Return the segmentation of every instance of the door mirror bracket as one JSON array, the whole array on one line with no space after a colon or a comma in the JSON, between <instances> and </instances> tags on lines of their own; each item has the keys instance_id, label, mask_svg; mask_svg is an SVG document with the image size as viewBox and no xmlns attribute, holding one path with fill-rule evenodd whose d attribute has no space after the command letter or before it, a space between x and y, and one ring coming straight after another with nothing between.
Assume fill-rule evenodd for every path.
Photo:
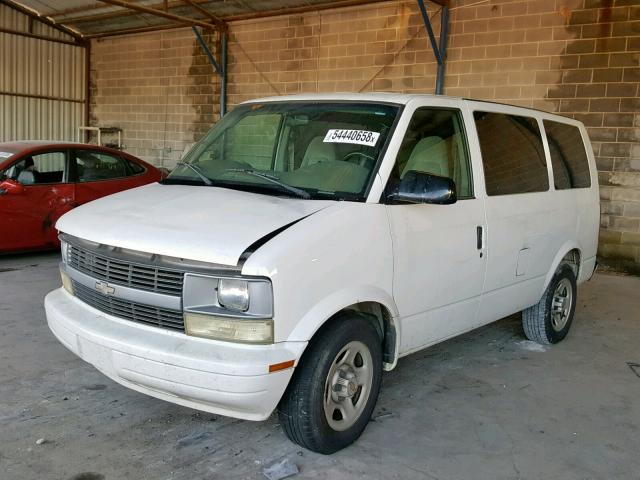
<instances>
[{"instance_id":1,"label":"door mirror bracket","mask_svg":"<svg viewBox=\"0 0 640 480\"><path fill-rule=\"evenodd\" d=\"M456 186L454 181L447 177L412 170L405 173L395 190L388 195L387 199L389 203L435 204L444 205L452 204L457 201Z\"/></svg>"}]
</instances>

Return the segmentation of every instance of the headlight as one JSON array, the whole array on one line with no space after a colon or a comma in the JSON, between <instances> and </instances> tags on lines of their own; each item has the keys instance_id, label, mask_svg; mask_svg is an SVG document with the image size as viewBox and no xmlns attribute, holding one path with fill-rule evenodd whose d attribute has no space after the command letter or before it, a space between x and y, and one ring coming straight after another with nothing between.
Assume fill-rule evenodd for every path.
<instances>
[{"instance_id":1,"label":"headlight","mask_svg":"<svg viewBox=\"0 0 640 480\"><path fill-rule=\"evenodd\" d=\"M220 279L218 285L218 301L221 306L228 309L242 312L246 312L249 308L249 289L248 282L244 280L232 279Z\"/></svg>"},{"instance_id":2,"label":"headlight","mask_svg":"<svg viewBox=\"0 0 640 480\"><path fill-rule=\"evenodd\" d=\"M273 343L273 320L269 319L257 320L219 316L185 312L185 330L188 335L218 340L243 343L262 344L266 344Z\"/></svg>"},{"instance_id":3,"label":"headlight","mask_svg":"<svg viewBox=\"0 0 640 480\"><path fill-rule=\"evenodd\" d=\"M266 344L274 342L273 309L273 296L271 283L267 278L214 276L195 273L185 273L183 288L183 302L185 330L188 335L233 342Z\"/></svg>"}]
</instances>

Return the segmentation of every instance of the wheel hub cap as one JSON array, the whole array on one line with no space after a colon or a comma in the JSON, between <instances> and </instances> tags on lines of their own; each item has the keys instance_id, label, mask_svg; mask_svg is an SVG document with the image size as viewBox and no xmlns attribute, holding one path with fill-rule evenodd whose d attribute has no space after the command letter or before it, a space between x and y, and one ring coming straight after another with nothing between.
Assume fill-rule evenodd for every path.
<instances>
[{"instance_id":1,"label":"wheel hub cap","mask_svg":"<svg viewBox=\"0 0 640 480\"><path fill-rule=\"evenodd\" d=\"M351 367L343 364L336 373L332 383L333 397L336 401L342 401L347 398L351 398L356 394L358 389L357 376Z\"/></svg>"},{"instance_id":2,"label":"wheel hub cap","mask_svg":"<svg viewBox=\"0 0 640 480\"><path fill-rule=\"evenodd\" d=\"M568 322L573 304L573 287L571 283L567 278L563 278L557 285L553 295L551 306L551 324L555 331L562 331Z\"/></svg>"},{"instance_id":3,"label":"wheel hub cap","mask_svg":"<svg viewBox=\"0 0 640 480\"><path fill-rule=\"evenodd\" d=\"M325 386L324 405L325 416L330 427L337 431L344 431L353 425L360 417L365 407L370 394L373 377L372 373L373 363L371 354L366 346L362 342L355 341L349 343L342 348L334 360L328 374Z\"/></svg>"}]
</instances>

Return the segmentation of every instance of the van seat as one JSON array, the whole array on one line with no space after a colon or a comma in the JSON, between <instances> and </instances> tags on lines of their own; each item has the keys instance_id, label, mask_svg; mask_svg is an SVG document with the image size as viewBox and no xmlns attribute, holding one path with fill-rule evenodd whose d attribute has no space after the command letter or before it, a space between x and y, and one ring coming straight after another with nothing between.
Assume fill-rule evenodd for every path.
<instances>
[{"instance_id":1,"label":"van seat","mask_svg":"<svg viewBox=\"0 0 640 480\"><path fill-rule=\"evenodd\" d=\"M402 177L407 172L411 170L434 174L446 177L451 177L449 163L449 153L446 143L442 138L435 136L430 136L420 140L413 149L405 167L402 173Z\"/></svg>"},{"instance_id":2,"label":"van seat","mask_svg":"<svg viewBox=\"0 0 640 480\"><path fill-rule=\"evenodd\" d=\"M336 155L335 144L326 142L323 142L324 138L323 136L315 136L308 145L301 163L301 167L311 166L317 163L328 161L336 161Z\"/></svg>"}]
</instances>

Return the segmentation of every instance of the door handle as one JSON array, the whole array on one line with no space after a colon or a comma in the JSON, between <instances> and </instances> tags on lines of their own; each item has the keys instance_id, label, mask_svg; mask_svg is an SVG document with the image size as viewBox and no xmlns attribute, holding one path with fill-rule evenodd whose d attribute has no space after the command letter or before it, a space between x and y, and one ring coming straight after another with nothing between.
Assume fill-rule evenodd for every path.
<instances>
[{"instance_id":1,"label":"door handle","mask_svg":"<svg viewBox=\"0 0 640 480\"><path fill-rule=\"evenodd\" d=\"M482 251L483 247L483 226L477 226L477 248L480 252L480 257L484 256L483 255Z\"/></svg>"}]
</instances>

